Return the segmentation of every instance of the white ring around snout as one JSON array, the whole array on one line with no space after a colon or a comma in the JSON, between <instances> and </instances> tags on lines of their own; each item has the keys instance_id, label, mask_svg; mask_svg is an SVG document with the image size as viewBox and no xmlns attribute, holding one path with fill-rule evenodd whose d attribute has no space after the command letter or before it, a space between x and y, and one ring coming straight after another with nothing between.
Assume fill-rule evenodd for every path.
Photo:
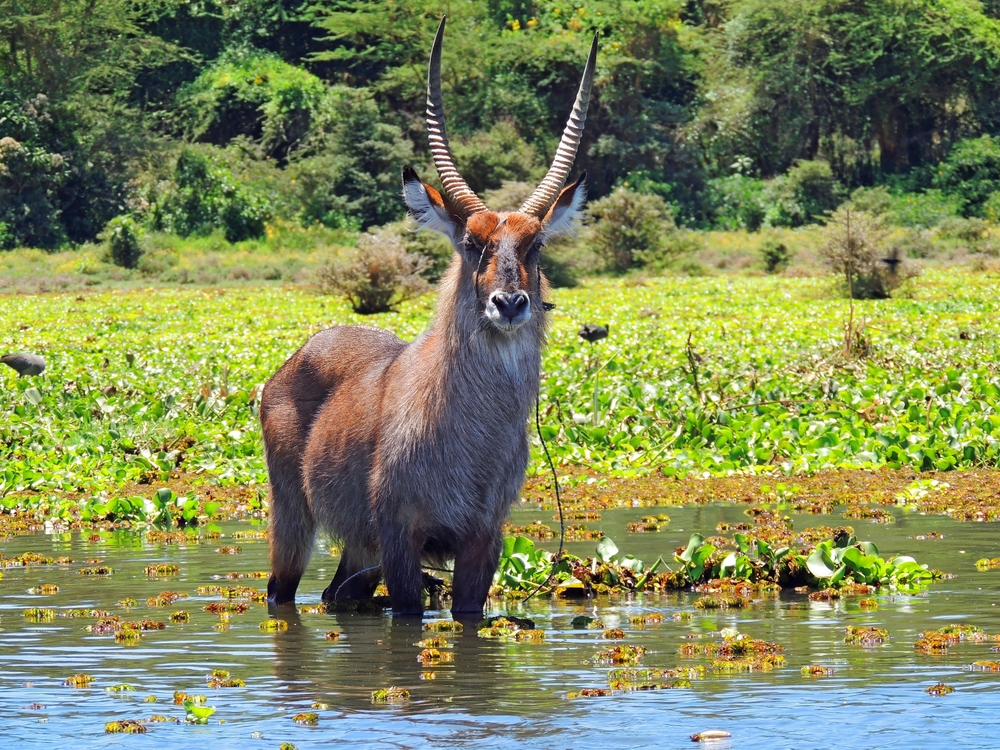
<instances>
[{"instance_id":1,"label":"white ring around snout","mask_svg":"<svg viewBox=\"0 0 1000 750\"><path fill-rule=\"evenodd\" d=\"M531 308L530 297L524 292L520 290L512 293L507 293L500 291L496 291L490 294L485 307L485 314L488 320L498 329L508 333L515 331L526 323L531 317ZM513 318L509 317L502 312L495 302L497 295L512 294L523 295L524 305Z\"/></svg>"}]
</instances>

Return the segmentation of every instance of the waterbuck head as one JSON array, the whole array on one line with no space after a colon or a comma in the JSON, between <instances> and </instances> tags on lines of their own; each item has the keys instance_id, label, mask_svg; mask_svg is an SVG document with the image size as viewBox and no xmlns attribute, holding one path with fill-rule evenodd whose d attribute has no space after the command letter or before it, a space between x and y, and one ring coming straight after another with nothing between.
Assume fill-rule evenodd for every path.
<instances>
[{"instance_id":1,"label":"waterbuck head","mask_svg":"<svg viewBox=\"0 0 1000 750\"><path fill-rule=\"evenodd\" d=\"M595 35L574 106L552 165L539 186L516 212L490 211L459 174L450 150L445 125L441 87L441 48L445 22L442 18L431 53L427 89L427 126L432 156L443 187L443 193L422 181L410 166L403 167L404 198L410 211L420 225L444 234L462 258L462 269L474 286L478 312L486 328L511 335L531 319L533 311L540 311L543 279L539 264L540 252L546 241L570 231L585 199L585 173L564 189L583 134L596 63L597 39Z\"/></svg>"}]
</instances>

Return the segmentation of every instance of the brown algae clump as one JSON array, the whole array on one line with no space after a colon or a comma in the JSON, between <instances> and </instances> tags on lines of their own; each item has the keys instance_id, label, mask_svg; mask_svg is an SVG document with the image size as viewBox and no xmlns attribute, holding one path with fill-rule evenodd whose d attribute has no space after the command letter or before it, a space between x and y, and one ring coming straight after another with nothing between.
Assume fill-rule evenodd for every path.
<instances>
[{"instance_id":1,"label":"brown algae clump","mask_svg":"<svg viewBox=\"0 0 1000 750\"><path fill-rule=\"evenodd\" d=\"M114 569L107 566L96 566L92 567L86 567L82 568L77 572L81 575L86 576L109 576L114 573Z\"/></svg>"},{"instance_id":2,"label":"brown algae clump","mask_svg":"<svg viewBox=\"0 0 1000 750\"><path fill-rule=\"evenodd\" d=\"M459 633L463 631L463 625L459 622L451 620L438 620L424 623L423 630L427 632L446 632Z\"/></svg>"},{"instance_id":3,"label":"brown algae clump","mask_svg":"<svg viewBox=\"0 0 1000 750\"><path fill-rule=\"evenodd\" d=\"M319 721L319 716L314 712L303 712L293 716L293 722L297 724L311 726L316 726Z\"/></svg>"},{"instance_id":4,"label":"brown algae clump","mask_svg":"<svg viewBox=\"0 0 1000 750\"><path fill-rule=\"evenodd\" d=\"M859 608L866 610L878 610L878 603L877 599L871 598L863 598L858 602Z\"/></svg>"},{"instance_id":5,"label":"brown algae clump","mask_svg":"<svg viewBox=\"0 0 1000 750\"><path fill-rule=\"evenodd\" d=\"M146 599L147 606L154 607L165 607L169 606L178 599L187 597L187 594L183 594L175 592L162 592L155 596Z\"/></svg>"},{"instance_id":6,"label":"brown algae clump","mask_svg":"<svg viewBox=\"0 0 1000 750\"><path fill-rule=\"evenodd\" d=\"M414 644L416 646L422 648L444 648L449 645L449 641L444 636L433 636L435 637L424 638Z\"/></svg>"},{"instance_id":7,"label":"brown algae clump","mask_svg":"<svg viewBox=\"0 0 1000 750\"><path fill-rule=\"evenodd\" d=\"M612 640L618 640L626 638L626 634L621 629L615 628L604 629L601 635L602 638Z\"/></svg>"},{"instance_id":8,"label":"brown algae clump","mask_svg":"<svg viewBox=\"0 0 1000 750\"><path fill-rule=\"evenodd\" d=\"M134 734L143 734L147 732L146 728L143 724L136 720L127 719L109 722L105 725L105 732L111 734L117 733Z\"/></svg>"},{"instance_id":9,"label":"brown algae clump","mask_svg":"<svg viewBox=\"0 0 1000 750\"><path fill-rule=\"evenodd\" d=\"M605 697L613 695L613 690L602 688L585 688L577 692L571 692L566 695L568 699L584 698Z\"/></svg>"},{"instance_id":10,"label":"brown algae clump","mask_svg":"<svg viewBox=\"0 0 1000 750\"><path fill-rule=\"evenodd\" d=\"M56 618L56 611L52 609L34 608L23 610L23 617L30 622L53 622Z\"/></svg>"},{"instance_id":11,"label":"brown algae clump","mask_svg":"<svg viewBox=\"0 0 1000 750\"><path fill-rule=\"evenodd\" d=\"M830 676L835 673L835 669L831 667L826 667L819 665L803 666L801 672L803 676L816 677L825 677Z\"/></svg>"},{"instance_id":12,"label":"brown algae clump","mask_svg":"<svg viewBox=\"0 0 1000 750\"><path fill-rule=\"evenodd\" d=\"M69 677L64 681L64 685L77 688L84 688L89 687L94 680L92 676L80 673Z\"/></svg>"},{"instance_id":13,"label":"brown algae clump","mask_svg":"<svg viewBox=\"0 0 1000 750\"><path fill-rule=\"evenodd\" d=\"M417 657L417 661L428 666L454 661L454 653L446 651L444 652L434 648L427 648L422 650Z\"/></svg>"},{"instance_id":14,"label":"brown algae clump","mask_svg":"<svg viewBox=\"0 0 1000 750\"><path fill-rule=\"evenodd\" d=\"M216 549L216 553L227 555L238 555L242 554L242 548L239 546L223 546Z\"/></svg>"},{"instance_id":15,"label":"brown algae clump","mask_svg":"<svg viewBox=\"0 0 1000 750\"><path fill-rule=\"evenodd\" d=\"M633 616L629 618L629 623L636 627L641 628L651 624L657 624L663 622L664 616L660 612Z\"/></svg>"},{"instance_id":16,"label":"brown algae clump","mask_svg":"<svg viewBox=\"0 0 1000 750\"><path fill-rule=\"evenodd\" d=\"M954 687L943 683L939 683L925 688L925 692L932 696L939 697L955 692Z\"/></svg>"},{"instance_id":17,"label":"brown algae clump","mask_svg":"<svg viewBox=\"0 0 1000 750\"><path fill-rule=\"evenodd\" d=\"M371 695L371 702L374 704L382 704L403 702L410 700L410 692L406 689L393 686L385 689L377 690L373 691Z\"/></svg>"},{"instance_id":18,"label":"brown algae clump","mask_svg":"<svg viewBox=\"0 0 1000 750\"><path fill-rule=\"evenodd\" d=\"M599 663L605 664L622 665L637 665L648 650L644 646L618 645L606 650L599 651L594 660Z\"/></svg>"},{"instance_id":19,"label":"brown algae clump","mask_svg":"<svg viewBox=\"0 0 1000 750\"><path fill-rule=\"evenodd\" d=\"M846 643L868 647L880 645L889 640L889 633L885 629L873 626L848 626L846 630L845 644Z\"/></svg>"},{"instance_id":20,"label":"brown algae clump","mask_svg":"<svg viewBox=\"0 0 1000 750\"><path fill-rule=\"evenodd\" d=\"M260 623L259 627L261 631L268 632L282 632L288 630L288 624L285 620L277 619L269 619Z\"/></svg>"},{"instance_id":21,"label":"brown algae clump","mask_svg":"<svg viewBox=\"0 0 1000 750\"><path fill-rule=\"evenodd\" d=\"M145 574L149 577L166 576L175 575L180 572L180 568L177 564L160 563L156 564L150 564L145 569Z\"/></svg>"}]
</instances>

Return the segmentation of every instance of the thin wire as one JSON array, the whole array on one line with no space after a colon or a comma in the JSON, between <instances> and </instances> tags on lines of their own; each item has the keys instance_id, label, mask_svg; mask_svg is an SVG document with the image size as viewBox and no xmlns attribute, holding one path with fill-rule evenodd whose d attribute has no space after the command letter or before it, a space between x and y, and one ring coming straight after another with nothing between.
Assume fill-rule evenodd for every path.
<instances>
[{"instance_id":1,"label":"thin wire","mask_svg":"<svg viewBox=\"0 0 1000 750\"><path fill-rule=\"evenodd\" d=\"M537 594L541 589L549 584L555 572L555 568L562 558L565 538L565 522L557 473L541 431L540 418L540 389L536 402L536 429L549 466L552 473L560 525L560 541L558 551L552 562L552 566L546 580L538 585L522 602L526 602Z\"/></svg>"}]
</instances>

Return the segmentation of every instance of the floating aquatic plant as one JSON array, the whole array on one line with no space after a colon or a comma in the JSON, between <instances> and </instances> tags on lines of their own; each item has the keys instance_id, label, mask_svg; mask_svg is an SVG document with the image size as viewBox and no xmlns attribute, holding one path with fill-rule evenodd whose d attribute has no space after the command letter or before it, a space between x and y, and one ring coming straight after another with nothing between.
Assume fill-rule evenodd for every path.
<instances>
[{"instance_id":1,"label":"floating aquatic plant","mask_svg":"<svg viewBox=\"0 0 1000 750\"><path fill-rule=\"evenodd\" d=\"M109 722L105 726L105 732L111 734L115 733L136 734L143 734L147 732L147 728L137 720L126 719Z\"/></svg>"},{"instance_id":2,"label":"floating aquatic plant","mask_svg":"<svg viewBox=\"0 0 1000 750\"><path fill-rule=\"evenodd\" d=\"M458 633L463 631L463 623L452 620L437 620L425 622L423 626L423 630L429 632L447 632Z\"/></svg>"},{"instance_id":3,"label":"floating aquatic plant","mask_svg":"<svg viewBox=\"0 0 1000 750\"><path fill-rule=\"evenodd\" d=\"M926 688L925 687L925 692L932 696L939 697L955 692L955 687L940 682Z\"/></svg>"},{"instance_id":4,"label":"floating aquatic plant","mask_svg":"<svg viewBox=\"0 0 1000 750\"><path fill-rule=\"evenodd\" d=\"M293 722L301 725L314 726L318 725L319 717L315 712L303 712L293 716Z\"/></svg>"},{"instance_id":5,"label":"floating aquatic plant","mask_svg":"<svg viewBox=\"0 0 1000 750\"><path fill-rule=\"evenodd\" d=\"M331 630L326 632L324 638L329 641L334 641L339 640L341 636L341 632Z\"/></svg>"},{"instance_id":6,"label":"floating aquatic plant","mask_svg":"<svg viewBox=\"0 0 1000 750\"><path fill-rule=\"evenodd\" d=\"M608 628L601 633L601 637L605 639L614 640L622 639L626 638L626 634L621 629L615 628Z\"/></svg>"},{"instance_id":7,"label":"floating aquatic plant","mask_svg":"<svg viewBox=\"0 0 1000 750\"><path fill-rule=\"evenodd\" d=\"M830 676L835 673L835 669L831 667L826 667L819 665L803 666L801 672L804 676L815 677L825 677Z\"/></svg>"},{"instance_id":8,"label":"floating aquatic plant","mask_svg":"<svg viewBox=\"0 0 1000 750\"><path fill-rule=\"evenodd\" d=\"M167 591L152 597L147 598L146 602L147 606L154 607L168 607L180 598L185 598L189 595L182 593Z\"/></svg>"},{"instance_id":9,"label":"floating aquatic plant","mask_svg":"<svg viewBox=\"0 0 1000 750\"><path fill-rule=\"evenodd\" d=\"M176 575L180 572L180 568L177 564L160 563L148 565L145 569L145 573L148 577L152 577Z\"/></svg>"},{"instance_id":10,"label":"floating aquatic plant","mask_svg":"<svg viewBox=\"0 0 1000 750\"><path fill-rule=\"evenodd\" d=\"M874 626L848 626L846 629L845 643L864 646L868 647L882 644L889 640L889 635L888 631L882 628Z\"/></svg>"},{"instance_id":11,"label":"floating aquatic plant","mask_svg":"<svg viewBox=\"0 0 1000 750\"><path fill-rule=\"evenodd\" d=\"M41 595L45 596L54 595L59 592L59 586L52 584L40 584L39 586L29 589L29 593L36 595Z\"/></svg>"},{"instance_id":12,"label":"floating aquatic plant","mask_svg":"<svg viewBox=\"0 0 1000 750\"><path fill-rule=\"evenodd\" d=\"M105 691L115 693L130 692L134 692L135 690L134 686L126 683L116 685L107 687Z\"/></svg>"},{"instance_id":13,"label":"floating aquatic plant","mask_svg":"<svg viewBox=\"0 0 1000 750\"><path fill-rule=\"evenodd\" d=\"M94 680L92 676L82 673L78 673L69 677L64 681L64 685L77 688L84 688L89 687Z\"/></svg>"},{"instance_id":14,"label":"floating aquatic plant","mask_svg":"<svg viewBox=\"0 0 1000 750\"><path fill-rule=\"evenodd\" d=\"M259 623L260 630L267 632L280 632L288 630L288 624L285 620L277 619L269 619Z\"/></svg>"},{"instance_id":15,"label":"floating aquatic plant","mask_svg":"<svg viewBox=\"0 0 1000 750\"><path fill-rule=\"evenodd\" d=\"M443 652L434 648L426 648L421 651L417 657L417 661L425 665L434 665L454 661L454 653L447 651Z\"/></svg>"},{"instance_id":16,"label":"floating aquatic plant","mask_svg":"<svg viewBox=\"0 0 1000 750\"><path fill-rule=\"evenodd\" d=\"M237 555L242 554L242 548L239 546L223 546L216 549L217 553L225 555Z\"/></svg>"},{"instance_id":17,"label":"floating aquatic plant","mask_svg":"<svg viewBox=\"0 0 1000 750\"><path fill-rule=\"evenodd\" d=\"M216 708L204 705L205 700L205 696L197 696L193 698L184 699L182 704L185 710L186 720L191 723L206 724L210 716L215 713Z\"/></svg>"},{"instance_id":18,"label":"floating aquatic plant","mask_svg":"<svg viewBox=\"0 0 1000 750\"><path fill-rule=\"evenodd\" d=\"M447 647L450 645L448 640L443 636L434 636L419 640L414 645L421 648L436 648L438 649Z\"/></svg>"},{"instance_id":19,"label":"floating aquatic plant","mask_svg":"<svg viewBox=\"0 0 1000 750\"><path fill-rule=\"evenodd\" d=\"M632 616L629 619L630 624L639 628L643 628L648 625L661 623L664 619L663 615L659 613L649 613L640 615Z\"/></svg>"},{"instance_id":20,"label":"floating aquatic plant","mask_svg":"<svg viewBox=\"0 0 1000 750\"><path fill-rule=\"evenodd\" d=\"M184 624L190 622L190 616L188 612L182 610L171 613L170 618L170 622L177 624Z\"/></svg>"},{"instance_id":21,"label":"floating aquatic plant","mask_svg":"<svg viewBox=\"0 0 1000 750\"><path fill-rule=\"evenodd\" d=\"M93 567L84 567L78 570L78 574L85 576L109 576L114 573L114 569L108 566L95 566Z\"/></svg>"},{"instance_id":22,"label":"floating aquatic plant","mask_svg":"<svg viewBox=\"0 0 1000 750\"><path fill-rule=\"evenodd\" d=\"M1000 557L995 558L982 558L977 560L975 564L978 570L983 571L991 570L1000 568Z\"/></svg>"},{"instance_id":23,"label":"floating aquatic plant","mask_svg":"<svg viewBox=\"0 0 1000 750\"><path fill-rule=\"evenodd\" d=\"M647 650L644 646L635 646L622 644L606 650L599 651L594 659L597 663L619 665L638 665L642 658L646 654Z\"/></svg>"},{"instance_id":24,"label":"floating aquatic plant","mask_svg":"<svg viewBox=\"0 0 1000 750\"><path fill-rule=\"evenodd\" d=\"M119 600L116 605L124 609L129 609L133 608L138 607L138 601L130 597Z\"/></svg>"},{"instance_id":25,"label":"floating aquatic plant","mask_svg":"<svg viewBox=\"0 0 1000 750\"><path fill-rule=\"evenodd\" d=\"M612 690L603 688L585 688L577 692L571 692L566 695L568 699L584 698L605 697L609 696L613 694Z\"/></svg>"},{"instance_id":26,"label":"floating aquatic plant","mask_svg":"<svg viewBox=\"0 0 1000 750\"><path fill-rule=\"evenodd\" d=\"M31 608L23 611L23 615L25 619L31 622L53 622L56 618L56 611L51 609L37 608Z\"/></svg>"},{"instance_id":27,"label":"floating aquatic plant","mask_svg":"<svg viewBox=\"0 0 1000 750\"><path fill-rule=\"evenodd\" d=\"M384 703L396 703L410 700L410 693L407 689L393 686L385 689L372 691L371 700L373 704Z\"/></svg>"}]
</instances>

